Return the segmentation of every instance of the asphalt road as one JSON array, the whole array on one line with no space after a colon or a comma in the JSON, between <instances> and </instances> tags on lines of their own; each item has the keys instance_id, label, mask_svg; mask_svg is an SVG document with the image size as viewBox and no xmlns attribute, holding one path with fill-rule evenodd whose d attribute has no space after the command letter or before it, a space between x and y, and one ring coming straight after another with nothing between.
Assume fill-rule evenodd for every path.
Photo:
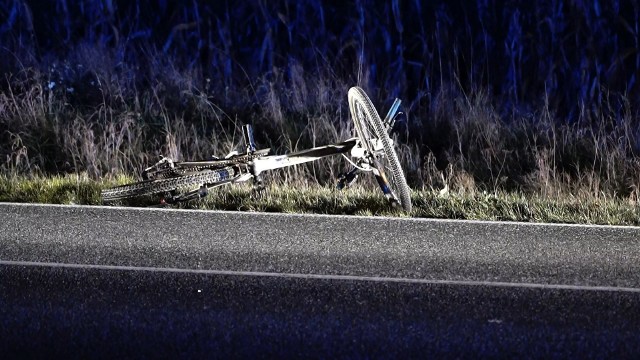
<instances>
[{"instance_id":1,"label":"asphalt road","mask_svg":"<svg viewBox=\"0 0 640 360\"><path fill-rule=\"evenodd\" d=\"M43 355L86 357L229 357L479 357L574 358L631 357L640 353L640 228L598 227L325 216L0 204L0 353L25 357Z\"/></svg>"}]
</instances>

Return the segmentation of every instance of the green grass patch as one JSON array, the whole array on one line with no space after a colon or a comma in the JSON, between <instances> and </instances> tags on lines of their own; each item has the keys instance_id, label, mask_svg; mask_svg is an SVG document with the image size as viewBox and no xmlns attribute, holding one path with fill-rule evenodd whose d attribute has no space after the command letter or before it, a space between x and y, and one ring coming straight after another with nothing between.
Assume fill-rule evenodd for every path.
<instances>
[{"instance_id":1,"label":"green grass patch","mask_svg":"<svg viewBox=\"0 0 640 360\"><path fill-rule=\"evenodd\" d=\"M358 187L340 191L333 188L309 184L285 186L269 185L264 192L256 194L250 185L245 183L212 189L207 198L174 206L179 208L296 213L340 214L378 216L405 216L431 218L563 223L619 225L640 225L640 207L631 201L613 197L560 196L550 197L503 192L491 194L478 192L464 194L454 193L441 194L432 190L418 190L412 192L413 212L405 214L391 207L377 189ZM134 178L122 176L109 180L95 181L84 175L67 175L50 177L34 177L0 176L0 202L17 202L92 205L102 205L100 191L104 188L132 182ZM150 206L158 204L159 199L155 195L117 202L112 205L137 206Z\"/></svg>"}]
</instances>

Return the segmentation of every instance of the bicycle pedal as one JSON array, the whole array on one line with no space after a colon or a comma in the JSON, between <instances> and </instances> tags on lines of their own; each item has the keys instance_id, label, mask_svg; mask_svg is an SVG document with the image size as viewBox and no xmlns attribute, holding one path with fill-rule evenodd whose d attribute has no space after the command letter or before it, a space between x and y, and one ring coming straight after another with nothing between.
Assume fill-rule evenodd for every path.
<instances>
[{"instance_id":1,"label":"bicycle pedal","mask_svg":"<svg viewBox=\"0 0 640 360\"><path fill-rule=\"evenodd\" d=\"M344 174L340 174L338 180L337 189L340 190L350 187L354 184L358 177L358 174L352 171L351 172Z\"/></svg>"},{"instance_id":2,"label":"bicycle pedal","mask_svg":"<svg viewBox=\"0 0 640 360\"><path fill-rule=\"evenodd\" d=\"M258 185L254 185L253 189L252 190L251 196L257 199L259 199L265 196L267 192L266 188L267 187L262 184Z\"/></svg>"},{"instance_id":3,"label":"bicycle pedal","mask_svg":"<svg viewBox=\"0 0 640 360\"><path fill-rule=\"evenodd\" d=\"M346 181L343 179L339 179L336 186L337 190L342 190L347 187Z\"/></svg>"},{"instance_id":4,"label":"bicycle pedal","mask_svg":"<svg viewBox=\"0 0 640 360\"><path fill-rule=\"evenodd\" d=\"M149 205L146 207L153 208L161 208L168 207L170 204L167 202L166 202L164 198L161 198L159 202L157 204Z\"/></svg>"}]
</instances>

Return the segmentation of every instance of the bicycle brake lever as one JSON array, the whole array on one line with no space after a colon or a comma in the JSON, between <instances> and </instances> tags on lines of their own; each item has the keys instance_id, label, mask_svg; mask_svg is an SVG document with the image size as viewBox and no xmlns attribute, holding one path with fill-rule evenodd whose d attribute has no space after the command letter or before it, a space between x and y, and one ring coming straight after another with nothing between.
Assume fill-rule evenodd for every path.
<instances>
[{"instance_id":1,"label":"bicycle brake lever","mask_svg":"<svg viewBox=\"0 0 640 360\"><path fill-rule=\"evenodd\" d=\"M392 118L388 127L388 130L391 131L396 122L396 120L400 115L404 115L404 112L400 111L401 112L396 113L393 118Z\"/></svg>"}]
</instances>

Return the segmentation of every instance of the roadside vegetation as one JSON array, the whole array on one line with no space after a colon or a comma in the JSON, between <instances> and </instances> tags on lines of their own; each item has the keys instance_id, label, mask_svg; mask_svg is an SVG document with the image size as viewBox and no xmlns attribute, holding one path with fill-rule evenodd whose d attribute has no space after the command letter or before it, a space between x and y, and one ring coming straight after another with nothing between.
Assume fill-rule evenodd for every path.
<instances>
[{"instance_id":1,"label":"roadside vegetation","mask_svg":"<svg viewBox=\"0 0 640 360\"><path fill-rule=\"evenodd\" d=\"M412 191L413 212L406 214L392 209L376 188L359 186L339 191L332 187L302 182L294 186L268 185L264 192L256 194L251 185L245 184L226 186L212 190L207 198L177 205L171 208L299 213L335 214L375 216L403 216L450 219L486 220L640 226L640 207L635 203L615 197L568 196L556 198L514 192L480 193L452 193L425 189ZM0 202L19 202L90 205L102 205L100 190L105 187L119 185L136 180L132 177L122 176L109 180L95 181L85 175L76 175L37 177L28 178L0 176ZM159 206L159 197L149 196L133 199L123 200L111 204L121 206Z\"/></svg>"},{"instance_id":2,"label":"roadside vegetation","mask_svg":"<svg viewBox=\"0 0 640 360\"><path fill-rule=\"evenodd\" d=\"M16 0L0 4L0 18L9 19L0 28L0 69L0 201L99 204L99 188L134 180L162 154L178 160L223 156L241 145L241 124L253 124L258 145L283 153L343 140L353 133L346 96L349 86L362 85L383 115L396 96L402 99L404 116L399 120L395 135L416 208L412 216L637 225L640 172L640 81L639 10L630 2L517 2L498 11L487 1L436 1L424 6L423 1L349 1L337 6L314 0L249 2L217 1L174 2L161 0L99 1L86 6L59 0L42 3ZM192 206L222 209L359 214L392 214L373 186L340 193L333 190L335 176L346 169L345 161L338 158L272 173L268 196L252 197L249 187L227 187L213 192L211 198Z\"/></svg>"}]
</instances>

